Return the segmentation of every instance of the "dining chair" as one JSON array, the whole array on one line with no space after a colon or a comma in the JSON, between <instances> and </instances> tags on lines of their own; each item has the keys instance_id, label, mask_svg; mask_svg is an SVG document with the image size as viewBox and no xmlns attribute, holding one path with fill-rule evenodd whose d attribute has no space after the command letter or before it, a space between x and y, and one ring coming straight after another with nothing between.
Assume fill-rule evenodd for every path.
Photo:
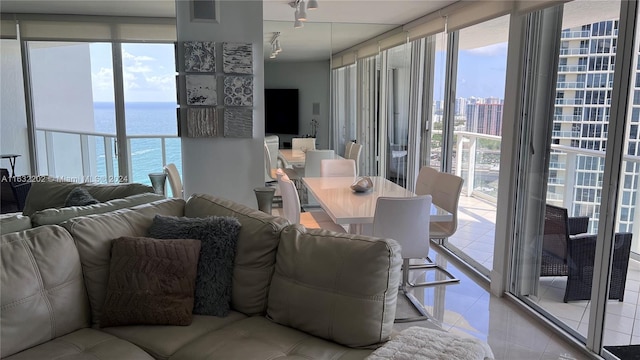
<instances>
[{"instance_id":1,"label":"dining chair","mask_svg":"<svg viewBox=\"0 0 640 360\"><path fill-rule=\"evenodd\" d=\"M267 143L265 141L264 146L264 151L265 173L265 183L277 182L277 178L276 173L277 167L274 167L272 161L273 161L272 157L271 152Z\"/></svg>"},{"instance_id":2,"label":"dining chair","mask_svg":"<svg viewBox=\"0 0 640 360\"><path fill-rule=\"evenodd\" d=\"M352 141L346 141L345 146L345 150L343 156L344 158L348 158L352 147L355 143Z\"/></svg>"},{"instance_id":3,"label":"dining chair","mask_svg":"<svg viewBox=\"0 0 640 360\"><path fill-rule=\"evenodd\" d=\"M304 151L311 150L315 150L316 148L316 138L292 138L292 149L295 150L300 150Z\"/></svg>"},{"instance_id":4,"label":"dining chair","mask_svg":"<svg viewBox=\"0 0 640 360\"><path fill-rule=\"evenodd\" d=\"M324 159L335 159L335 150L308 150L305 155L304 177L317 177L321 176L321 161Z\"/></svg>"},{"instance_id":5,"label":"dining chair","mask_svg":"<svg viewBox=\"0 0 640 360\"><path fill-rule=\"evenodd\" d=\"M346 158L354 160L356 165L356 175L360 174L359 170L360 164L360 158L362 150L362 144L354 143L351 146L350 151L346 157L345 155Z\"/></svg>"},{"instance_id":6,"label":"dining chair","mask_svg":"<svg viewBox=\"0 0 640 360\"><path fill-rule=\"evenodd\" d=\"M265 136L264 142L267 147L269 151L271 168L272 170L273 176L268 175L270 174L265 174L265 181L272 181L276 180L275 175L275 169L280 167L278 163L279 161L278 157L279 153L278 148L279 150L279 137L276 135L271 135L269 136Z\"/></svg>"},{"instance_id":7,"label":"dining chair","mask_svg":"<svg viewBox=\"0 0 640 360\"><path fill-rule=\"evenodd\" d=\"M325 177L356 177L356 162L352 159L322 159L321 162L320 176Z\"/></svg>"},{"instance_id":8,"label":"dining chair","mask_svg":"<svg viewBox=\"0 0 640 360\"><path fill-rule=\"evenodd\" d=\"M184 198L183 187L179 172L178 172L177 168L174 163L169 163L164 166L163 169L167 176L171 190L173 198Z\"/></svg>"},{"instance_id":9,"label":"dining chair","mask_svg":"<svg viewBox=\"0 0 640 360\"><path fill-rule=\"evenodd\" d=\"M428 166L424 166L420 170L416 181L415 192L418 195L432 195L432 203L453 215L452 221L446 222L432 222L429 230L430 238L437 240L444 239L453 235L457 231L458 217L458 208L464 179L453 174L438 171Z\"/></svg>"},{"instance_id":10,"label":"dining chair","mask_svg":"<svg viewBox=\"0 0 640 360\"><path fill-rule=\"evenodd\" d=\"M319 228L345 233L346 231L343 227L337 224L322 210L306 212L301 212L301 206L297 190L294 184L283 171L278 170L278 183L280 188L282 199L282 207L283 217L293 224L300 224L308 228Z\"/></svg>"},{"instance_id":11,"label":"dining chair","mask_svg":"<svg viewBox=\"0 0 640 360\"><path fill-rule=\"evenodd\" d=\"M412 303L421 314L420 318L402 319L397 319L398 322L421 320L427 315L420 303L407 291L407 287L441 285L459 282L450 272L434 264L427 269L443 272L449 278L418 284L409 283L410 259L417 259L428 258L429 252L429 224L432 199L431 194L412 197L381 197L377 199L371 234L375 237L391 238L395 240L402 246L401 255L403 259L402 272L402 281L400 290Z\"/></svg>"}]
</instances>

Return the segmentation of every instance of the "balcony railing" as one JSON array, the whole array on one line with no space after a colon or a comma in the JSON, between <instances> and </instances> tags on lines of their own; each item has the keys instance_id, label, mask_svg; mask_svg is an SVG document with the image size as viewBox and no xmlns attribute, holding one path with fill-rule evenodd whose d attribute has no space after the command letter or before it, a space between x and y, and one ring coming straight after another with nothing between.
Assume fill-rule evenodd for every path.
<instances>
[{"instance_id":1,"label":"balcony railing","mask_svg":"<svg viewBox=\"0 0 640 360\"><path fill-rule=\"evenodd\" d=\"M590 37L590 31L565 31L561 32L561 37L562 39L579 38L586 38Z\"/></svg>"},{"instance_id":2,"label":"balcony railing","mask_svg":"<svg viewBox=\"0 0 640 360\"><path fill-rule=\"evenodd\" d=\"M554 121L567 122L576 122L581 121L582 117L581 115L554 115Z\"/></svg>"},{"instance_id":3,"label":"balcony railing","mask_svg":"<svg viewBox=\"0 0 640 360\"><path fill-rule=\"evenodd\" d=\"M580 89L585 88L585 82L558 82L557 84L557 88L560 89Z\"/></svg>"},{"instance_id":4,"label":"balcony railing","mask_svg":"<svg viewBox=\"0 0 640 360\"><path fill-rule=\"evenodd\" d=\"M581 105L585 102L584 101L583 99L572 99L570 98L566 99L562 98L564 99L557 99L555 100L555 104L560 105Z\"/></svg>"},{"instance_id":5,"label":"balcony railing","mask_svg":"<svg viewBox=\"0 0 640 360\"><path fill-rule=\"evenodd\" d=\"M583 72L587 70L587 65L559 65L558 68L558 72Z\"/></svg>"},{"instance_id":6,"label":"balcony railing","mask_svg":"<svg viewBox=\"0 0 640 360\"><path fill-rule=\"evenodd\" d=\"M115 134L94 132L45 129L36 129L37 141L38 165L40 173L80 182L136 182L150 184L148 173L155 172L161 172L164 165L173 162L181 170L181 141L176 135L137 135L127 136L129 173L125 175L118 174L117 145Z\"/></svg>"},{"instance_id":7,"label":"balcony railing","mask_svg":"<svg viewBox=\"0 0 640 360\"><path fill-rule=\"evenodd\" d=\"M581 136L581 132L579 131L553 131L552 133L552 137L559 138L580 138Z\"/></svg>"},{"instance_id":8,"label":"balcony railing","mask_svg":"<svg viewBox=\"0 0 640 360\"><path fill-rule=\"evenodd\" d=\"M561 49L560 50L560 55L581 55L590 53L588 48L563 48Z\"/></svg>"}]
</instances>

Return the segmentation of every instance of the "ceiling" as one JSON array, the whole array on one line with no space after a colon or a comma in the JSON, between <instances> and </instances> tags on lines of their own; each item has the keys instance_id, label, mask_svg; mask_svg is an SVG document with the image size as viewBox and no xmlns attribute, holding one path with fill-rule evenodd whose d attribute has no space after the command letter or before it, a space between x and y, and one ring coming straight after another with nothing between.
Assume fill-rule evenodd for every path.
<instances>
[{"instance_id":1,"label":"ceiling","mask_svg":"<svg viewBox=\"0 0 640 360\"><path fill-rule=\"evenodd\" d=\"M308 20L302 29L293 29L294 11L288 4L288 0L263 0L265 61L303 61L329 59L331 53L335 53L362 42L455 2L455 0L319 0L319 9L308 11ZM0 3L0 12L59 14L122 16L175 17L175 0L3 0ZM280 39L283 50L275 60L269 59L271 46L270 41L276 31L282 32Z\"/></svg>"}]
</instances>

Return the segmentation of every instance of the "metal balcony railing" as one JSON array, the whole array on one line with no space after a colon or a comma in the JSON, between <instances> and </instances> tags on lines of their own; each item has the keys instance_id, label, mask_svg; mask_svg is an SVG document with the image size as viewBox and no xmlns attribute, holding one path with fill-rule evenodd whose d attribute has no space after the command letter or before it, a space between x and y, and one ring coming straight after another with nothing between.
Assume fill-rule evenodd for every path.
<instances>
[{"instance_id":1,"label":"metal balcony railing","mask_svg":"<svg viewBox=\"0 0 640 360\"><path fill-rule=\"evenodd\" d=\"M581 121L582 117L581 115L554 115L554 121L565 122L574 122Z\"/></svg>"},{"instance_id":2,"label":"metal balcony railing","mask_svg":"<svg viewBox=\"0 0 640 360\"><path fill-rule=\"evenodd\" d=\"M555 102L556 105L581 105L585 102L584 101L583 99L572 99L570 98L566 99L562 98L564 99L556 99Z\"/></svg>"},{"instance_id":3,"label":"metal balcony railing","mask_svg":"<svg viewBox=\"0 0 640 360\"><path fill-rule=\"evenodd\" d=\"M588 48L563 48L561 49L560 50L560 54L561 56L572 55L582 55L590 53Z\"/></svg>"},{"instance_id":4,"label":"metal balcony railing","mask_svg":"<svg viewBox=\"0 0 640 360\"><path fill-rule=\"evenodd\" d=\"M579 38L586 38L590 37L590 31L565 31L561 32L561 37L562 39Z\"/></svg>"},{"instance_id":5,"label":"metal balcony railing","mask_svg":"<svg viewBox=\"0 0 640 360\"><path fill-rule=\"evenodd\" d=\"M587 69L587 65L559 65L558 68L558 72L585 72Z\"/></svg>"},{"instance_id":6,"label":"metal balcony railing","mask_svg":"<svg viewBox=\"0 0 640 360\"><path fill-rule=\"evenodd\" d=\"M571 88L580 89L585 88L585 82L558 82L557 84L557 88L560 89L573 89Z\"/></svg>"}]
</instances>

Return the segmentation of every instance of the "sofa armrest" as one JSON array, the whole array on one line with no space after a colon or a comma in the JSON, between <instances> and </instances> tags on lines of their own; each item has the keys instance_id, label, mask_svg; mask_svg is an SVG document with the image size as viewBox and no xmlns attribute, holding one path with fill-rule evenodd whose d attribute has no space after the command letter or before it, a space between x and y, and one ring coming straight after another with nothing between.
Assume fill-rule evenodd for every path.
<instances>
[{"instance_id":1,"label":"sofa armrest","mask_svg":"<svg viewBox=\"0 0 640 360\"><path fill-rule=\"evenodd\" d=\"M401 276L401 247L395 240L340 233L317 229L306 229L300 225L290 225L282 231L276 259L276 266L270 289L267 315L276 322L349 347L367 347L388 340L394 323L397 297Z\"/></svg>"}]
</instances>

